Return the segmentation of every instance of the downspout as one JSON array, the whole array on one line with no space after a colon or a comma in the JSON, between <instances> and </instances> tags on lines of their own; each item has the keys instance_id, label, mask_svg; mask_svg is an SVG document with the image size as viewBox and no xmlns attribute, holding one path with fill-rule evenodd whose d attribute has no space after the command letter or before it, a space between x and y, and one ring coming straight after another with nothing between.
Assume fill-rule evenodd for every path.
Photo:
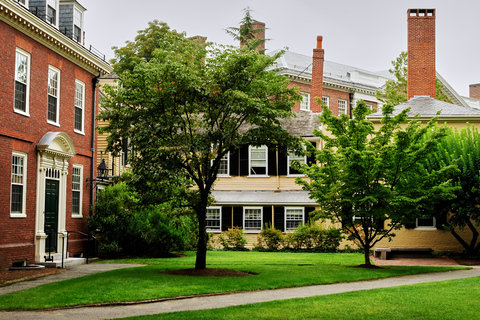
<instances>
[{"instance_id":1,"label":"downspout","mask_svg":"<svg viewBox=\"0 0 480 320\"><path fill-rule=\"evenodd\" d=\"M349 103L350 107L349 114L350 120L353 116L353 111L352 113L354 106L355 108L354 103L354 93L349 93L349 99L350 99Z\"/></svg>"},{"instance_id":2,"label":"downspout","mask_svg":"<svg viewBox=\"0 0 480 320\"><path fill-rule=\"evenodd\" d=\"M96 173L95 164L96 157L95 146L95 130L96 124L95 126L96 114L96 93L99 76L100 78L103 72L100 70L99 75L92 79L92 91L93 89L92 98L92 106L93 104L92 112L92 116L91 139L91 150L92 154L91 163L91 171L90 182L91 180L90 189L90 211L89 213L91 217L93 214L94 199L95 191L95 171Z\"/></svg>"}]
</instances>

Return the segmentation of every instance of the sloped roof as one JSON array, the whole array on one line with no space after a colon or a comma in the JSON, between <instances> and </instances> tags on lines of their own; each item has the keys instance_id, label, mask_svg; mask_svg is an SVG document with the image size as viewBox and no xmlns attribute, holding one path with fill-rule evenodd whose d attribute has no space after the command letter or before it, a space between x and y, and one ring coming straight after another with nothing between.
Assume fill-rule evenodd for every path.
<instances>
[{"instance_id":1,"label":"sloped roof","mask_svg":"<svg viewBox=\"0 0 480 320\"><path fill-rule=\"evenodd\" d=\"M460 120L467 121L470 119L480 120L480 110L474 108L462 106L437 100L426 96L417 96L404 103L395 107L393 115L396 115L406 108L410 108L408 115L412 117L418 114L422 118L433 118L440 110L439 120L455 119ZM374 120L380 120L383 116L380 110L377 112L369 115L367 119Z\"/></svg>"},{"instance_id":2,"label":"sloped roof","mask_svg":"<svg viewBox=\"0 0 480 320\"><path fill-rule=\"evenodd\" d=\"M220 205L265 205L269 204L280 205L316 205L315 200L309 199L309 191L282 191L278 192L272 191L218 191L213 190L212 195L215 200L215 204Z\"/></svg>"},{"instance_id":3,"label":"sloped roof","mask_svg":"<svg viewBox=\"0 0 480 320\"><path fill-rule=\"evenodd\" d=\"M306 111L295 112L296 117L288 119L284 119L280 120L282 127L288 131L292 135L297 136L308 137L312 137L314 129L319 129L320 123L318 119L318 114L313 113Z\"/></svg>"}]
</instances>

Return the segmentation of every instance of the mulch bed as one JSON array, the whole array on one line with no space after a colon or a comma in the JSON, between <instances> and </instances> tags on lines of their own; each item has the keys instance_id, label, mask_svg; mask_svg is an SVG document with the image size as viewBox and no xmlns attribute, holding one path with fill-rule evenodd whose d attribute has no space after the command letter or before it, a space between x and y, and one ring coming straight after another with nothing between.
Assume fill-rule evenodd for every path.
<instances>
[{"instance_id":1,"label":"mulch bed","mask_svg":"<svg viewBox=\"0 0 480 320\"><path fill-rule=\"evenodd\" d=\"M45 276L50 275L61 273L66 271L66 269L54 268L42 268L44 269L21 270L11 270L13 271L5 270L0 270L0 285L10 284L16 282L29 280Z\"/></svg>"},{"instance_id":2,"label":"mulch bed","mask_svg":"<svg viewBox=\"0 0 480 320\"><path fill-rule=\"evenodd\" d=\"M253 273L251 273L233 270L228 269L212 268L208 268L199 270L193 269L186 269L176 270L165 272L165 274L175 275L194 276L202 276L225 277L240 277L256 275Z\"/></svg>"}]
</instances>

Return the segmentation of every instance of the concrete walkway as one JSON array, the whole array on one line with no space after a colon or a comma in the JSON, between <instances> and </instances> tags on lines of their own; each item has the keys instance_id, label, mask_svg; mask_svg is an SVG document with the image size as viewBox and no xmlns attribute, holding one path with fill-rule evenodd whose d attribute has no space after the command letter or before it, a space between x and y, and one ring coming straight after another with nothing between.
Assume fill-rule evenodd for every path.
<instances>
[{"instance_id":1,"label":"concrete walkway","mask_svg":"<svg viewBox=\"0 0 480 320\"><path fill-rule=\"evenodd\" d=\"M0 311L0 319L22 320L26 319L45 320L65 319L74 320L87 319L91 320L120 318L124 317L155 314L179 311L209 309L277 300L284 300L294 298L300 298L363 290L400 286L420 283L442 281L480 276L480 266L476 266L469 270L462 270L405 276L369 281L323 285L284 289L257 291L205 297L200 297L151 303L137 304L125 306L99 307L86 307L46 311L24 311L14 312ZM95 267L100 265L90 265Z\"/></svg>"}]
</instances>

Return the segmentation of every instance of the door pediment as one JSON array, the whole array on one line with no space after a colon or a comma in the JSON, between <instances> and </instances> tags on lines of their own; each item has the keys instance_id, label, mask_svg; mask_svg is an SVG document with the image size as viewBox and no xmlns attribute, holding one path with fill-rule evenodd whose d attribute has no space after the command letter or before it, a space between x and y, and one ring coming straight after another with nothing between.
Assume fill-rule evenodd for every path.
<instances>
[{"instance_id":1,"label":"door pediment","mask_svg":"<svg viewBox=\"0 0 480 320\"><path fill-rule=\"evenodd\" d=\"M58 156L69 159L73 157L76 153L74 144L69 135L63 132L47 132L42 138L37 145L37 149L39 152L49 154L54 156Z\"/></svg>"}]
</instances>

